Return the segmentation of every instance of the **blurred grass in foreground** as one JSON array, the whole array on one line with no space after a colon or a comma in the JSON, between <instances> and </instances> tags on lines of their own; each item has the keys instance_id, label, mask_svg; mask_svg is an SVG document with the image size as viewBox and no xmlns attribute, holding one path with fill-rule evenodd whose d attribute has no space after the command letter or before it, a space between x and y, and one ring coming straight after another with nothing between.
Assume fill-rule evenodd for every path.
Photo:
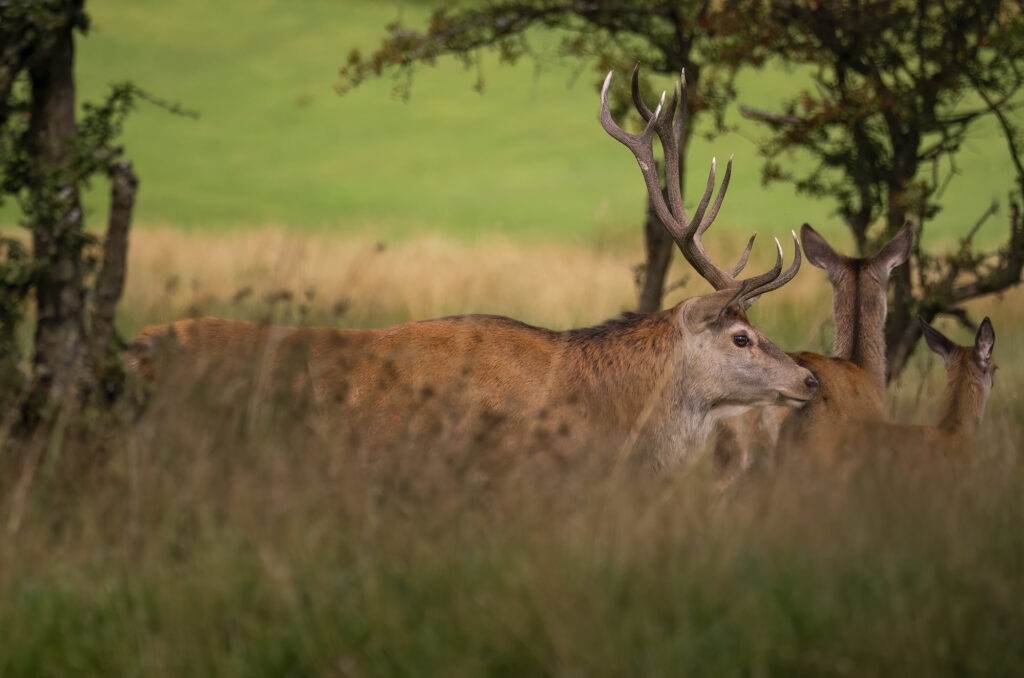
<instances>
[{"instance_id":1,"label":"blurred grass in foreground","mask_svg":"<svg viewBox=\"0 0 1024 678\"><path fill-rule=\"evenodd\" d=\"M603 450L565 467L514 463L507 474L481 479L470 466L414 444L386 459L361 458L358 440L335 438L329 414L269 408L242 394L215 388L156 394L141 417L125 410L115 426L78 422L64 429L37 455L7 455L0 468L0 675L309 675L342 676L381 675L1017 675L1024 664L1024 529L1024 469L1019 454L1024 413L1015 388L1024 377L1020 292L970 310L993 316L999 370L982 437L967 467L866 468L850 476L780 477L717 496L707 456L661 478L608 468ZM344 326L368 326L457 312L495 312L554 327L597 323L633 304L630 269L640 253L602 253L559 246L527 247L503 241L467 245L415 239L380 251L375 241L292 237L269 231L221 236L142 231L135 234L122 322L129 334L142 324L201 313ZM757 302L752 319L784 348L827 349L830 320L829 288L822 272L807 266L793 283ZM941 391L941 365L921 353L892 396L902 415L926 420ZM671 301L707 288L695 276ZM950 337L966 343L967 331L943 324Z\"/></svg>"}]
</instances>

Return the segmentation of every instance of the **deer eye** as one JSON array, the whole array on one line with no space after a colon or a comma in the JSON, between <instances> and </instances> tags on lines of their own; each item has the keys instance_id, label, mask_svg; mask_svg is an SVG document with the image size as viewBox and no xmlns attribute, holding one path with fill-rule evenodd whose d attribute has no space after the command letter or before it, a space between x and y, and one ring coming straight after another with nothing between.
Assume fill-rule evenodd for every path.
<instances>
[{"instance_id":1,"label":"deer eye","mask_svg":"<svg viewBox=\"0 0 1024 678\"><path fill-rule=\"evenodd\" d=\"M749 346L750 340L747 334L743 333L738 333L740 334L733 335L732 340L734 344L738 347L744 347Z\"/></svg>"}]
</instances>

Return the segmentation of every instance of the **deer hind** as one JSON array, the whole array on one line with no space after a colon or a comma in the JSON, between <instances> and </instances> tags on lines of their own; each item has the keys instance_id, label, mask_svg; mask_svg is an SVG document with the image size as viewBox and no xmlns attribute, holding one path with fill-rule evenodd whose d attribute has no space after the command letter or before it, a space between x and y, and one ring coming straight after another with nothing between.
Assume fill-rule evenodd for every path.
<instances>
[{"instance_id":1,"label":"deer hind","mask_svg":"<svg viewBox=\"0 0 1024 678\"><path fill-rule=\"evenodd\" d=\"M886 352L884 329L887 312L887 296L888 284L892 270L907 261L913 241L913 230L909 221L874 255L861 258L847 257L837 253L813 228L805 224L801 230L801 239L808 261L826 272L833 289L833 303L835 330L832 352L833 357L849 361L869 374L874 380L880 394L884 392L886 380Z\"/></svg>"},{"instance_id":2,"label":"deer hind","mask_svg":"<svg viewBox=\"0 0 1024 678\"><path fill-rule=\"evenodd\" d=\"M922 426L884 422L851 422L843 431L841 451L856 458L871 457L879 453L914 458L922 456L953 455L966 451L982 420L986 403L993 386L994 374L997 368L992 358L995 336L990 319L986 317L979 326L973 345L962 346L954 343L919 317L920 324L928 347L942 358L947 372L947 381L936 425Z\"/></svg>"},{"instance_id":3,"label":"deer hind","mask_svg":"<svg viewBox=\"0 0 1024 678\"><path fill-rule=\"evenodd\" d=\"M801 228L801 239L807 259L814 265L825 270L832 285L835 332L832 358L810 352L790 353L797 362L811 371L821 384L819 391L804 407L797 411L766 407L720 424L715 450L716 465L722 478L729 479L755 463L774 463L787 454L828 456L834 451L845 422L858 420L881 421L886 419L884 402L885 366L884 324L887 312L887 289L891 271L908 259L914 231L909 222L873 256L861 258L847 257L839 254L807 223Z\"/></svg>"},{"instance_id":4,"label":"deer hind","mask_svg":"<svg viewBox=\"0 0 1024 678\"><path fill-rule=\"evenodd\" d=\"M884 329L887 312L887 290L891 270L907 261L913 239L912 226L907 222L894 237L873 256L862 258L845 257L836 253L819 234L806 224L802 230L804 248L811 247L807 257L813 264L825 270L832 285L835 332L832 358L808 352L791 354L795 360L815 373L823 385L819 393L798 416L786 416L780 428L776 456L799 450L801 454L831 455L838 441L837 433L848 421L884 421L887 417L884 404L885 375L886 371Z\"/></svg>"},{"instance_id":5,"label":"deer hind","mask_svg":"<svg viewBox=\"0 0 1024 678\"><path fill-rule=\"evenodd\" d=\"M703 198L691 219L684 212L679 188L678 140L683 120L674 120L677 103L686 90L681 78L670 102L650 111L640 98L634 69L633 99L647 126L640 135L625 133L611 118L607 100L610 72L601 93L601 122L605 129L634 152L660 217L693 267L716 287L716 293L685 300L671 309L647 315L630 314L595 327L558 332L495 316L471 315L408 323L380 330L269 327L209 317L146 327L133 344L133 361L141 373L161 377L155 349L165 335L173 334L183 361L219 365L235 364L253 372L253 363L289 388L311 390L320 410L342 418L358 412L368 434L383 439L427 406L448 423L446 432L469 436L482 427L513 431L548 426L559 434L588 433L641 450L650 464L666 467L701 445L718 418L752 407L770 404L801 405L815 393L817 380L748 323L744 308L754 299L791 281L800 266L799 244L791 267L782 271L782 249L777 240L777 263L767 272L741 280L736 278L749 256L753 237L736 267L727 272L711 262L699 240L719 211L728 185L731 161L716 199L708 212L715 179L714 162ZM668 204L662 198L653 155L653 136L659 136L667 158Z\"/></svg>"},{"instance_id":6,"label":"deer hind","mask_svg":"<svg viewBox=\"0 0 1024 678\"><path fill-rule=\"evenodd\" d=\"M982 420L986 403L991 391L997 367L992 358L995 336L990 319L986 316L979 327L972 346L961 346L955 344L919 317L923 333L929 348L943 358L947 374L947 384L937 428L955 437L968 438L974 435Z\"/></svg>"}]
</instances>

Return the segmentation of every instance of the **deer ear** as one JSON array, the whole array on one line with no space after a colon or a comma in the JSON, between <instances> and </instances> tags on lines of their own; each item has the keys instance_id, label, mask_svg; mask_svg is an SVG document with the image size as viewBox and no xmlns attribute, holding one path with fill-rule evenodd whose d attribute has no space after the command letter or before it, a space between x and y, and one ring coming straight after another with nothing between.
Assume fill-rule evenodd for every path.
<instances>
[{"instance_id":1,"label":"deer ear","mask_svg":"<svg viewBox=\"0 0 1024 678\"><path fill-rule=\"evenodd\" d=\"M991 360L994 346L994 330L989 318L985 317L978 329L974 345L974 355L975 359L983 368L987 368Z\"/></svg>"},{"instance_id":2,"label":"deer ear","mask_svg":"<svg viewBox=\"0 0 1024 678\"><path fill-rule=\"evenodd\" d=\"M918 318L924 337L930 349L945 360L954 352L956 345L940 332L931 326L919 315Z\"/></svg>"},{"instance_id":3,"label":"deer ear","mask_svg":"<svg viewBox=\"0 0 1024 678\"><path fill-rule=\"evenodd\" d=\"M683 321L688 329L697 334L711 324L731 313L742 315L741 305L737 303L740 291L738 288L728 288L716 292L689 300L683 308Z\"/></svg>"},{"instance_id":4,"label":"deer ear","mask_svg":"<svg viewBox=\"0 0 1024 678\"><path fill-rule=\"evenodd\" d=\"M908 220L886 245L870 259L872 264L884 270L887 276L895 267L904 263L909 258L914 235L912 223Z\"/></svg>"},{"instance_id":5,"label":"deer ear","mask_svg":"<svg viewBox=\"0 0 1024 678\"><path fill-rule=\"evenodd\" d=\"M810 225L805 223L801 228L801 242L805 256L812 265L830 272L842 262L843 257L834 251L824 238L813 229Z\"/></svg>"}]
</instances>

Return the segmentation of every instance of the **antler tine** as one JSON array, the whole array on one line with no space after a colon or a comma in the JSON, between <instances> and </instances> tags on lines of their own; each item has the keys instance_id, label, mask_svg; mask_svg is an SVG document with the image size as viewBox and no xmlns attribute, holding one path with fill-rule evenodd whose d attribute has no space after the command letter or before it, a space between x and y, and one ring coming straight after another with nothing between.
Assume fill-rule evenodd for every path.
<instances>
[{"instance_id":1,"label":"antler tine","mask_svg":"<svg viewBox=\"0 0 1024 678\"><path fill-rule=\"evenodd\" d=\"M748 243L748 247L742 256L734 271L728 272L714 265L703 246L702 239L703 233L710 227L717 215L722 205L731 176L733 156L730 157L722 183L710 211L705 216L705 211L713 191L716 163L713 159L708 181L704 194L691 221L699 222L691 241L691 247L698 253L693 257L686 255L691 264L696 266L695 259L705 259L717 269L720 282L712 283L718 290L735 283L735 278L745 265L749 255L752 242Z\"/></svg>"},{"instance_id":2,"label":"antler tine","mask_svg":"<svg viewBox=\"0 0 1024 678\"><path fill-rule=\"evenodd\" d=\"M650 121L652 116L652 112L641 97L639 89L638 72L639 72L640 62L638 61L634 66L631 78L631 96L635 107L645 121Z\"/></svg>"},{"instance_id":3,"label":"antler tine","mask_svg":"<svg viewBox=\"0 0 1024 678\"><path fill-rule=\"evenodd\" d=\"M725 174L714 203L710 211L705 218L700 218L695 215L694 220L700 219L700 225L697 231L697 237L699 238L713 222L717 215L723 203L731 177L731 173L733 160L733 155L730 155Z\"/></svg>"},{"instance_id":4,"label":"antler tine","mask_svg":"<svg viewBox=\"0 0 1024 678\"><path fill-rule=\"evenodd\" d=\"M730 272L733 278L739 275L747 264L756 237L756 233L751 236L743 253L740 259Z\"/></svg>"},{"instance_id":5,"label":"antler tine","mask_svg":"<svg viewBox=\"0 0 1024 678\"><path fill-rule=\"evenodd\" d=\"M736 285L735 276L716 265L705 250L700 236L702 229L706 229L710 222L704 224L702 217L710 201L714 189L716 169L716 162L713 158L705 191L692 219L685 225L690 236L685 240L677 243L688 262L718 291Z\"/></svg>"},{"instance_id":6,"label":"antler tine","mask_svg":"<svg viewBox=\"0 0 1024 678\"><path fill-rule=\"evenodd\" d=\"M673 125L673 130L676 138L680 139L687 112L688 99L686 86L685 71L684 67L680 72L680 76L679 80L676 84L677 91L680 92L680 97L679 113Z\"/></svg>"},{"instance_id":7,"label":"antler tine","mask_svg":"<svg viewBox=\"0 0 1024 678\"><path fill-rule=\"evenodd\" d=\"M705 224L702 229L703 216L713 193L715 185L717 159L713 157L704 193L691 220L698 225L694 233L694 238L699 238L700 234L708 227Z\"/></svg>"},{"instance_id":8,"label":"antler tine","mask_svg":"<svg viewBox=\"0 0 1024 678\"><path fill-rule=\"evenodd\" d=\"M601 123L605 130L633 152L641 168L653 209L671 235L691 266L717 290L737 287L736 275L746 265L753 243L752 239L733 272L720 268L708 255L702 244L701 235L710 226L722 206L731 175L732 161L730 157L722 184L712 205L711 200L715 190L715 174L716 164L713 159L705 191L692 219L687 218L682 201L678 147L686 105L685 70L681 71L670 101L665 105L666 92L662 94L660 106L652 112L641 98L639 86L639 63L632 72L631 91L634 106L647 123L643 132L637 135L627 133L615 123L611 116L608 100L608 92L613 72L608 72L601 91ZM664 151L667 201L662 193L653 154L653 133L658 135ZM752 289L761 286L778 275L782 265L780 257L776 270L751 279L740 290ZM682 102L682 114L676 117L676 108Z\"/></svg>"},{"instance_id":9,"label":"antler tine","mask_svg":"<svg viewBox=\"0 0 1024 678\"><path fill-rule=\"evenodd\" d=\"M714 264L703 247L700 237L701 230L707 228L720 208L731 172L731 157L725 179L708 218L703 218L714 191L716 164L713 158L705 191L692 218L687 218L682 199L678 147L682 132L682 119L685 115L685 71L680 71L680 79L676 83L667 109L668 113L657 120L655 127L664 150L665 162L666 186L670 211L676 216L685 231L675 239L687 260L716 289L723 289L735 284L734 276ZM640 97L638 78L639 64L634 68L631 86L634 104L643 116L646 106ZM682 114L676 119L676 106L681 97L684 101Z\"/></svg>"},{"instance_id":10,"label":"antler tine","mask_svg":"<svg viewBox=\"0 0 1024 678\"><path fill-rule=\"evenodd\" d=\"M766 272L741 281L740 285L745 291L742 297L745 298L755 295L752 293L764 285L772 281L779 276L782 270L783 256L783 250L781 244L777 238L773 238L777 247L777 258L775 264Z\"/></svg>"},{"instance_id":11,"label":"antler tine","mask_svg":"<svg viewBox=\"0 0 1024 678\"><path fill-rule=\"evenodd\" d=\"M669 209L684 228L689 229L691 220L687 219L682 198L679 159L679 141L681 133L681 126L677 129L675 124L677 103L680 95L679 82L674 87L672 96L664 110L665 114L661 115L655 123L655 128L662 145L665 163L665 181ZM631 93L634 106L645 120L651 121L650 111L640 95L639 80L639 61L633 68L631 83Z\"/></svg>"},{"instance_id":12,"label":"antler tine","mask_svg":"<svg viewBox=\"0 0 1024 678\"><path fill-rule=\"evenodd\" d=\"M638 162L647 187L650 202L661 222L677 241L686 237L684 226L669 209L662 194L653 152L653 139L655 128L664 104L664 94L658 107L651 113L644 131L638 135L630 134L617 125L612 118L608 101L608 92L614 71L609 71L602 88L601 95L600 120L603 128L614 138L631 150Z\"/></svg>"},{"instance_id":13,"label":"antler tine","mask_svg":"<svg viewBox=\"0 0 1024 678\"><path fill-rule=\"evenodd\" d=\"M784 285L793 279L801 266L802 260L801 248L795 232L791 231L795 249L794 259L790 266L785 272L781 272L782 256L782 248L777 238L775 239L778 249L778 256L776 264L768 273L743 281L742 285L749 290L740 296L745 301L752 300L761 295L777 289ZM753 281L759 281L756 285Z\"/></svg>"},{"instance_id":14,"label":"antler tine","mask_svg":"<svg viewBox=\"0 0 1024 678\"><path fill-rule=\"evenodd\" d=\"M681 124L676 132L675 125L677 104L680 94L679 82L676 82L672 97L664 108L667 114L659 117L658 126L677 133L668 140L678 142L681 132ZM639 85L639 71L640 63L636 62L631 77L631 96L635 107L645 121L650 121L653 114L642 98ZM664 135L659 129L659 136L665 141Z\"/></svg>"}]
</instances>

